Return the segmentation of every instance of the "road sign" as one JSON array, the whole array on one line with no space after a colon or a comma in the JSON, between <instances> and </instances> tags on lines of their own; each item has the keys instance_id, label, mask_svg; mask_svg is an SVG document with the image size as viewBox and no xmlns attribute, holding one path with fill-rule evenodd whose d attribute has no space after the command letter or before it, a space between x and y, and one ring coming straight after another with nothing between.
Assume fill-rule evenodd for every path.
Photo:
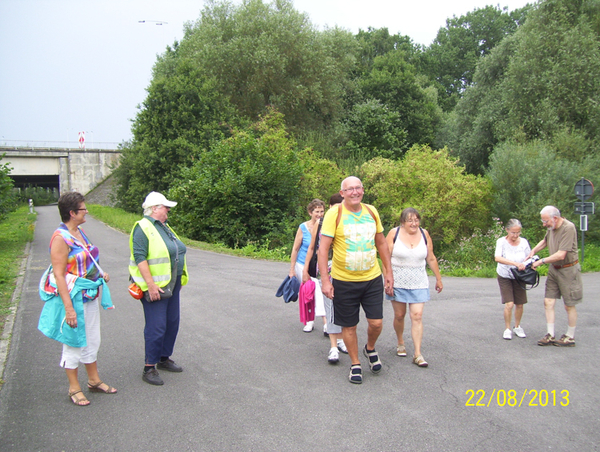
<instances>
[{"instance_id":1,"label":"road sign","mask_svg":"<svg viewBox=\"0 0 600 452\"><path fill-rule=\"evenodd\" d=\"M574 204L575 212L576 214L585 215L594 214L595 212L595 203L593 202L575 202Z\"/></svg>"},{"instance_id":2,"label":"road sign","mask_svg":"<svg viewBox=\"0 0 600 452\"><path fill-rule=\"evenodd\" d=\"M79 139L78 137L79 144L79 148L81 149L85 149L85 132L79 132Z\"/></svg>"},{"instance_id":3,"label":"road sign","mask_svg":"<svg viewBox=\"0 0 600 452\"><path fill-rule=\"evenodd\" d=\"M588 221L587 215L580 215L580 230L583 231L587 231L588 229Z\"/></svg>"},{"instance_id":4,"label":"road sign","mask_svg":"<svg viewBox=\"0 0 600 452\"><path fill-rule=\"evenodd\" d=\"M589 199L592 195L594 191L593 184L589 180L582 178L575 185L575 195L583 201Z\"/></svg>"}]
</instances>

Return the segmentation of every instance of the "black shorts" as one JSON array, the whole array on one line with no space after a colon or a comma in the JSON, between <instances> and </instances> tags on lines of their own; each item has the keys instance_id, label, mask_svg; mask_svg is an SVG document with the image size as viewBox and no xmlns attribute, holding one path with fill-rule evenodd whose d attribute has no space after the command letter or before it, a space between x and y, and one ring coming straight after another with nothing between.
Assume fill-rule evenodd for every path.
<instances>
[{"instance_id":1,"label":"black shorts","mask_svg":"<svg viewBox=\"0 0 600 452\"><path fill-rule=\"evenodd\" d=\"M334 295L333 301L334 309L334 315L333 324L344 327L351 327L359 324L359 312L361 304L367 319L383 319L383 300L384 290L382 277L379 276L371 281L357 282L352 282L333 279Z\"/></svg>"}]
</instances>

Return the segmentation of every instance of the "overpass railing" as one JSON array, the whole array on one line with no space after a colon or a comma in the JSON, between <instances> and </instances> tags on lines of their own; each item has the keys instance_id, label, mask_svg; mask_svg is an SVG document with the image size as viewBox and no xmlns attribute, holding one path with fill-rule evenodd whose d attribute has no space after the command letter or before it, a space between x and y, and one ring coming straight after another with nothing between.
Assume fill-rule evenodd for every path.
<instances>
[{"instance_id":1,"label":"overpass railing","mask_svg":"<svg viewBox=\"0 0 600 452\"><path fill-rule=\"evenodd\" d=\"M46 141L24 140L0 140L0 148L8 148L29 149L33 150L38 149L81 149L78 142L73 140L65 141ZM114 142L97 142L89 140L86 140L85 149L92 150L90 149L116 150L120 143Z\"/></svg>"}]
</instances>

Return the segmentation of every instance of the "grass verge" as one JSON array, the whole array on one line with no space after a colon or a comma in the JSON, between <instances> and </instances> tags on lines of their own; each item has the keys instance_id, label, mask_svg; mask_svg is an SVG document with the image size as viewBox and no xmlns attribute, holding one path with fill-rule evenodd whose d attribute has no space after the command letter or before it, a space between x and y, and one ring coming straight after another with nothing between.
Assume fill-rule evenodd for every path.
<instances>
[{"instance_id":1,"label":"grass verge","mask_svg":"<svg viewBox=\"0 0 600 452\"><path fill-rule=\"evenodd\" d=\"M224 244L211 244L189 239L181 234L182 231L176 231L182 240L187 246L207 251L211 251L226 254L246 257L250 258L280 261L289 261L289 255L284 249L276 249L270 250L267 245L249 244L242 248L236 249L227 248ZM112 227L125 233L130 234L132 227L141 217L139 214L135 214L116 208L93 204L87 204L88 212L95 218Z\"/></svg>"},{"instance_id":2,"label":"grass verge","mask_svg":"<svg viewBox=\"0 0 600 452\"><path fill-rule=\"evenodd\" d=\"M29 209L26 205L19 208L15 211L9 214L7 219L0 223L0 329L3 331L6 318L10 313L12 297L14 292L20 266L20 262L24 255L24 251L28 242L33 240L35 225L36 214L29 214Z\"/></svg>"}]
</instances>

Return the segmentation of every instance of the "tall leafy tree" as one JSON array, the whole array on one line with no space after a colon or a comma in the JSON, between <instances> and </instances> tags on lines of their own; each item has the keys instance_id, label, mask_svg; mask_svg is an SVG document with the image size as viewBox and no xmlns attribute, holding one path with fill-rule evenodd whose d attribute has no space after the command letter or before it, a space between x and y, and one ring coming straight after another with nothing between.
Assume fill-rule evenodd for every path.
<instances>
[{"instance_id":1,"label":"tall leafy tree","mask_svg":"<svg viewBox=\"0 0 600 452\"><path fill-rule=\"evenodd\" d=\"M594 0L545 0L529 13L526 23L512 35L504 40L478 64L474 85L466 90L464 98L457 104L456 113L446 125L446 131L454 124L456 132L455 136L447 135L450 147L455 151L470 172L479 173L485 171L491 151L498 143L512 139L523 141L542 139L553 145L560 153L578 158L586 152L594 152L599 141L600 105L597 100L600 96L600 34L597 26L599 14L598 2ZM572 153L569 142L585 143L589 148L584 152Z\"/></svg>"},{"instance_id":2,"label":"tall leafy tree","mask_svg":"<svg viewBox=\"0 0 600 452\"><path fill-rule=\"evenodd\" d=\"M276 0L269 4L259 0L247 0L237 6L227 2L209 1L198 20L187 27L180 49L185 58L190 58L204 73L217 81L217 88L236 108L241 115L255 120L268 106L272 106L285 115L287 123L295 130L319 128L330 123L340 116L342 109L342 100L351 69L354 65L356 43L351 34L336 28L320 32L312 25L307 16L295 10L290 0Z\"/></svg>"},{"instance_id":3,"label":"tall leafy tree","mask_svg":"<svg viewBox=\"0 0 600 452\"><path fill-rule=\"evenodd\" d=\"M447 19L445 27L441 28L432 44L425 49L423 56L424 68L428 75L437 81L441 89L440 104L447 112L452 109L467 87L472 85L477 63L481 57L485 56L507 36L515 32L524 21L530 6L509 12L506 7L502 9L498 6L488 6L471 11L462 16Z\"/></svg>"},{"instance_id":4,"label":"tall leafy tree","mask_svg":"<svg viewBox=\"0 0 600 452\"><path fill-rule=\"evenodd\" d=\"M13 181L10 177L11 168L9 163L0 163L0 220L4 219L8 213L15 209L15 199L13 195L13 188L14 186ZM5 153L0 156L0 162L5 157Z\"/></svg>"},{"instance_id":5,"label":"tall leafy tree","mask_svg":"<svg viewBox=\"0 0 600 452\"><path fill-rule=\"evenodd\" d=\"M416 144L428 144L433 142L435 137L435 130L440 118L440 112L437 102L437 96L434 89L427 89L427 81L420 77L414 65L408 62L404 51L395 50L375 58L371 72L359 80L359 86L366 99L375 99L400 115L399 128L407 131L406 139L409 145Z\"/></svg>"}]
</instances>

